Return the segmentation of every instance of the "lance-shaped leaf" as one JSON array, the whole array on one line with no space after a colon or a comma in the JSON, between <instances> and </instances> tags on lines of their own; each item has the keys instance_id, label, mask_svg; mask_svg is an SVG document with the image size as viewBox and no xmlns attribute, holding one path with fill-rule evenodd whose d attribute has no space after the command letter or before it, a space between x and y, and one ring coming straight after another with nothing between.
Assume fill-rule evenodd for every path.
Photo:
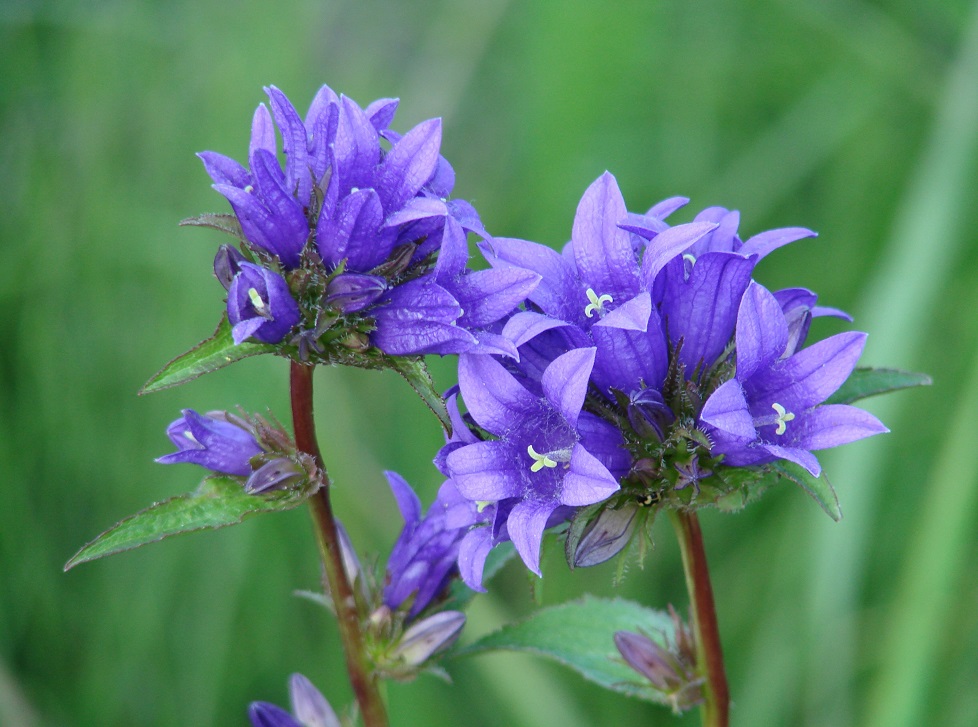
<instances>
[{"instance_id":1,"label":"lance-shaped leaf","mask_svg":"<svg viewBox=\"0 0 978 727\"><path fill-rule=\"evenodd\" d=\"M614 634L619 631L642 632L663 646L675 639L673 622L667 613L654 610L626 600L586 597L580 600L538 610L526 620L505 626L457 652L460 656L500 650L529 652L550 658L573 669L589 680L611 690L662 704L669 704L664 693L656 690L623 661L614 643Z\"/></svg>"},{"instance_id":2,"label":"lance-shaped leaf","mask_svg":"<svg viewBox=\"0 0 978 727\"><path fill-rule=\"evenodd\" d=\"M247 241L242 231L240 223L235 215L230 214L206 213L197 216L181 220L179 226L193 226L206 227L220 231L233 236L242 241Z\"/></svg>"},{"instance_id":3,"label":"lance-shaped leaf","mask_svg":"<svg viewBox=\"0 0 978 727\"><path fill-rule=\"evenodd\" d=\"M305 486L259 495L246 494L240 481L234 477L206 477L196 491L157 503L123 520L80 549L66 564L65 571L81 563L129 550L172 536L204 529L217 529L242 522L246 517L260 513L293 509L303 503L315 490L315 486L307 482Z\"/></svg>"},{"instance_id":4,"label":"lance-shaped leaf","mask_svg":"<svg viewBox=\"0 0 978 727\"><path fill-rule=\"evenodd\" d=\"M823 472L819 477L815 477L802 467L787 460L780 460L769 465L784 477L799 485L813 498L832 519L838 522L842 518L842 514L837 494Z\"/></svg>"},{"instance_id":5,"label":"lance-shaped leaf","mask_svg":"<svg viewBox=\"0 0 978 727\"><path fill-rule=\"evenodd\" d=\"M174 359L148 381L139 392L140 395L155 392L189 382L203 375L220 369L244 358L274 351L275 347L269 344L246 342L235 344L232 337L231 327L225 315L213 335L199 344L189 351Z\"/></svg>"},{"instance_id":6,"label":"lance-shaped leaf","mask_svg":"<svg viewBox=\"0 0 978 727\"><path fill-rule=\"evenodd\" d=\"M861 367L855 369L841 387L831 396L826 400L825 404L850 404L861 399L906 388L932 384L932 378L925 374L885 368L865 368Z\"/></svg>"}]
</instances>

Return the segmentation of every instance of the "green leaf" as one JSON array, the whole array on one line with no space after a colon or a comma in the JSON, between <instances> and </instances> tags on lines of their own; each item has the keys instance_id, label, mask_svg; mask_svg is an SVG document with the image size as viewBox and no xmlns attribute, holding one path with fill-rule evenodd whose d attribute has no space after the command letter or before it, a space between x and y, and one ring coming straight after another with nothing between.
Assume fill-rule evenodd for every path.
<instances>
[{"instance_id":1,"label":"green leaf","mask_svg":"<svg viewBox=\"0 0 978 727\"><path fill-rule=\"evenodd\" d=\"M902 371L897 369L873 368L855 368L845 383L824 403L831 404L850 404L861 399L906 388L928 385L932 384L932 379L926 374Z\"/></svg>"},{"instance_id":2,"label":"green leaf","mask_svg":"<svg viewBox=\"0 0 978 727\"><path fill-rule=\"evenodd\" d=\"M225 315L213 335L187 352L171 361L145 384L139 392L140 395L163 390L191 381L203 375L220 369L244 358L274 351L275 347L269 344L248 342L235 344L232 338L230 325Z\"/></svg>"},{"instance_id":3,"label":"green leaf","mask_svg":"<svg viewBox=\"0 0 978 727\"><path fill-rule=\"evenodd\" d=\"M616 631L642 632L663 646L674 640L674 625L669 615L623 599L605 599L587 596L580 600L538 610L524 621L505 626L457 652L456 657L498 650L529 652L550 658L575 670L585 678L611 690L667 705L665 694L656 690L642 677L624 662L614 645L613 636Z\"/></svg>"},{"instance_id":4,"label":"green leaf","mask_svg":"<svg viewBox=\"0 0 978 727\"><path fill-rule=\"evenodd\" d=\"M240 523L247 517L259 513L293 509L303 503L315 490L309 486L259 495L246 494L239 479L223 476L206 477L196 491L157 503L123 520L80 549L66 564L65 571L79 564L129 550L179 534L206 529L216 529Z\"/></svg>"},{"instance_id":5,"label":"green leaf","mask_svg":"<svg viewBox=\"0 0 978 727\"><path fill-rule=\"evenodd\" d=\"M802 487L822 508L832 519L838 522L842 518L842 514L837 494L823 472L820 477L815 477L802 467L792 462L780 460L770 466L783 476Z\"/></svg>"},{"instance_id":6,"label":"green leaf","mask_svg":"<svg viewBox=\"0 0 978 727\"><path fill-rule=\"evenodd\" d=\"M235 215L231 214L225 214L207 213L179 221L179 226L198 226L212 228L231 235L242 241L246 241L242 231L240 223Z\"/></svg>"}]
</instances>

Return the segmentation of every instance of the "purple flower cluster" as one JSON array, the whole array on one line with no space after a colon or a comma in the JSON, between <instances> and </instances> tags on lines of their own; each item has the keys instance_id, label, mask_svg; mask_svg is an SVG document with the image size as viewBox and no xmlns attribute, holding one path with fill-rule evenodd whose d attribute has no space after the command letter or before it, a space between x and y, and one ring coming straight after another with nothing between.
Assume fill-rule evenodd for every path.
<instances>
[{"instance_id":1,"label":"purple flower cluster","mask_svg":"<svg viewBox=\"0 0 978 727\"><path fill-rule=\"evenodd\" d=\"M518 358L460 355L459 388L469 413L436 460L463 496L492 514L469 534L462 572L469 584L477 587L486 552L495 544L509 537L529 569L539 574L539 548L544 531L569 510L603 502L626 508L616 520L630 533L635 504L690 508L711 504L732 489L728 476L734 467L759 467L780 460L790 460L817 477L821 468L812 452L887 431L877 419L854 407L822 404L850 375L863 348L865 334L845 332L804 348L811 319L825 315L848 318L843 312L817 306L815 293L798 287L771 293L752 279L755 264L774 249L815 234L803 228L772 229L742 241L738 235L739 213L716 207L704 210L690 223L671 226L664 219L689 201L680 197L665 200L641 215L628 213L614 177L606 172L588 188L578 207L570 241L561 253L531 241L489 238L480 245L493 270L530 270L541 278L521 308L493 328L517 348ZM577 553L578 564L604 560L629 540L601 528L602 554Z\"/></svg>"},{"instance_id":2,"label":"purple flower cluster","mask_svg":"<svg viewBox=\"0 0 978 727\"><path fill-rule=\"evenodd\" d=\"M237 225L216 225L241 237L243 254L223 246L215 261L215 273L228 290L227 311L235 343L251 339L269 344L295 344L298 356L337 360L333 347L375 348L389 355L446 354L472 351L516 356L510 341L487 329L512 311L536 285L540 276L528 270L466 271L468 232L490 240L471 204L449 198L454 185L454 170L440 154L441 120L426 120L402 136L389 128L399 102L382 98L365 109L323 85L303 119L279 88L267 87L271 111L262 103L254 115L247 167L211 150L199 155L216 188L231 204ZM281 138L285 164L279 162L276 127Z\"/></svg>"}]
</instances>

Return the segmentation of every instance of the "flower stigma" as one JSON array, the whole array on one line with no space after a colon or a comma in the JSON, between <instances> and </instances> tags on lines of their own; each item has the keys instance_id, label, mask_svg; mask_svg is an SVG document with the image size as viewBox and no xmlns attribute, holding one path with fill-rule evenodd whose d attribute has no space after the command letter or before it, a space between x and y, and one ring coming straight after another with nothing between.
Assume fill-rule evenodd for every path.
<instances>
[{"instance_id":1,"label":"flower stigma","mask_svg":"<svg viewBox=\"0 0 978 727\"><path fill-rule=\"evenodd\" d=\"M527 448L528 453L535 463L531 467L531 472L537 472L545 467L554 468L557 466L557 461L553 460L546 454L541 454L535 451L533 445L529 445Z\"/></svg>"},{"instance_id":2,"label":"flower stigma","mask_svg":"<svg viewBox=\"0 0 978 727\"><path fill-rule=\"evenodd\" d=\"M598 296L592 288L588 288L586 292L587 297L590 302L584 309L585 314L588 318L592 318L595 312L604 315L604 304L613 302L612 296L605 294Z\"/></svg>"}]
</instances>

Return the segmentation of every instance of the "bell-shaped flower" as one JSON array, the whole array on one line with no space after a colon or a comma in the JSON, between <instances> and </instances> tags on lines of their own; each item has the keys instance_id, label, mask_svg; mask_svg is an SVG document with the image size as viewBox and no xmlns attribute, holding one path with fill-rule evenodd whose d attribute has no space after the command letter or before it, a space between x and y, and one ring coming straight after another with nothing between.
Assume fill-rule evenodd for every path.
<instances>
[{"instance_id":1,"label":"bell-shaped flower","mask_svg":"<svg viewBox=\"0 0 978 727\"><path fill-rule=\"evenodd\" d=\"M388 560L383 596L384 602L391 610L395 610L413 596L407 619L412 619L443 594L452 579L458 573L456 565L460 541L477 517L476 506L460 495L451 479L444 483L426 515L422 516L420 502L410 485L396 472L385 472L404 521L404 526Z\"/></svg>"},{"instance_id":2,"label":"bell-shaped flower","mask_svg":"<svg viewBox=\"0 0 978 727\"><path fill-rule=\"evenodd\" d=\"M853 370L865 344L866 334L858 332L841 333L797 351L789 324L777 298L757 283L752 283L744 296L738 315L736 333L736 377L720 385L705 403L700 414L700 426L711 436L713 455L724 454L724 464L734 466L754 465L784 459L797 463L814 476L820 475L821 466L812 451L836 446L887 431L886 427L869 413L849 405L827 405L821 404L843 384Z\"/></svg>"},{"instance_id":3,"label":"bell-shaped flower","mask_svg":"<svg viewBox=\"0 0 978 727\"><path fill-rule=\"evenodd\" d=\"M167 429L167 435L177 448L176 452L160 457L156 461L164 464L191 463L219 473L237 476L250 476L252 472L251 459L265 452L256 440L254 433L243 420L223 412L213 412L203 415L191 409L184 409L180 418L171 423Z\"/></svg>"},{"instance_id":4,"label":"bell-shaped flower","mask_svg":"<svg viewBox=\"0 0 978 727\"><path fill-rule=\"evenodd\" d=\"M596 416L582 410L594 359L594 348L572 350L553 361L542 374L539 393L531 392L500 364L488 356L461 355L459 367L459 384L462 396L474 421L497 439L480 441L453 449L445 459L446 468L463 496L477 503L507 503L506 525L509 535L526 566L539 575L539 550L544 531L553 513L562 506L582 506L602 501L619 489L618 478L628 470L628 458L619 431Z\"/></svg>"},{"instance_id":5,"label":"bell-shaped flower","mask_svg":"<svg viewBox=\"0 0 978 727\"><path fill-rule=\"evenodd\" d=\"M235 343L239 344L249 338L272 344L281 342L300 319L300 311L284 278L275 272L248 262L241 262L237 273L231 282L228 292L227 307L228 319L232 326L232 336Z\"/></svg>"}]
</instances>

